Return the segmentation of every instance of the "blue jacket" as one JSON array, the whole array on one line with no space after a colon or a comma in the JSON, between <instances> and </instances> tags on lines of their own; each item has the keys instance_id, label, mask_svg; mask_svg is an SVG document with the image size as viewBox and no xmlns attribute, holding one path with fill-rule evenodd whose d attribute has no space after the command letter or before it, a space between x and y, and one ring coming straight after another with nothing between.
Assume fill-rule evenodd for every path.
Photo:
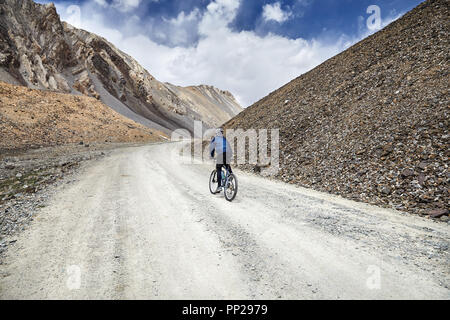
<instances>
[{"instance_id":1,"label":"blue jacket","mask_svg":"<svg viewBox=\"0 0 450 320\"><path fill-rule=\"evenodd\" d=\"M210 154L212 158L216 152L219 155L225 153L227 153L227 158L232 156L232 150L230 145L224 136L217 136L212 139L212 140L210 144Z\"/></svg>"}]
</instances>

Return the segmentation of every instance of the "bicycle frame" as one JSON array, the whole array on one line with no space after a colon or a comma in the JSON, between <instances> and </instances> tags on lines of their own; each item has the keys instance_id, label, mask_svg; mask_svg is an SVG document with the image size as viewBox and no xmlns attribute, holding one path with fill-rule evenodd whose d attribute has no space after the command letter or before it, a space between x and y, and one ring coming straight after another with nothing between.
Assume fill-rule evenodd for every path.
<instances>
[{"instance_id":1,"label":"bicycle frame","mask_svg":"<svg viewBox=\"0 0 450 320\"><path fill-rule=\"evenodd\" d=\"M225 183L230 176L231 174L229 170L224 167L222 167L222 172L225 171L225 174L223 178L222 176L221 182L221 186L224 187L225 185Z\"/></svg>"}]
</instances>

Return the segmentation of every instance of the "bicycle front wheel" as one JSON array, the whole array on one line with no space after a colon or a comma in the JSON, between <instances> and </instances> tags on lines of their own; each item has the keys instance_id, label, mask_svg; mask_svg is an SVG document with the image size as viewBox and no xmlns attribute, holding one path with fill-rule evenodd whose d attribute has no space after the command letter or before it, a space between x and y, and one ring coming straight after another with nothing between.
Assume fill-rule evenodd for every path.
<instances>
[{"instance_id":1,"label":"bicycle front wheel","mask_svg":"<svg viewBox=\"0 0 450 320\"><path fill-rule=\"evenodd\" d=\"M234 200L237 194L238 188L238 182L236 177L234 174L230 174L230 175L227 179L225 185L225 192L224 192L226 200L231 202L232 201Z\"/></svg>"}]
</instances>

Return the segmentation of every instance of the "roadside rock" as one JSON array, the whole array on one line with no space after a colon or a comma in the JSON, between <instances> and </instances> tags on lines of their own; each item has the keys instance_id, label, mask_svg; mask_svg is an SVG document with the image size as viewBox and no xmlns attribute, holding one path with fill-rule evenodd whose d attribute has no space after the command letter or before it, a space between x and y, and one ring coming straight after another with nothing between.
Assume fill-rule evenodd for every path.
<instances>
[{"instance_id":1,"label":"roadside rock","mask_svg":"<svg viewBox=\"0 0 450 320\"><path fill-rule=\"evenodd\" d=\"M449 214L449 210L447 209L436 209L438 210L433 210L429 212L429 215L433 218L440 218L444 216Z\"/></svg>"}]
</instances>

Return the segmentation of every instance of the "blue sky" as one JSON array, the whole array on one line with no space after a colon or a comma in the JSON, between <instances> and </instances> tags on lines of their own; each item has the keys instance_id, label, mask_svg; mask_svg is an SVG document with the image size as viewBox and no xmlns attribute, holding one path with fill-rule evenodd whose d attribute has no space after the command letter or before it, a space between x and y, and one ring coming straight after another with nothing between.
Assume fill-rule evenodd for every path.
<instances>
[{"instance_id":1,"label":"blue sky","mask_svg":"<svg viewBox=\"0 0 450 320\"><path fill-rule=\"evenodd\" d=\"M359 0L310 0L266 1L245 1L242 3L237 16L232 26L238 30L257 30L262 33L273 32L291 38L302 38L309 39L320 36L325 33L357 35L359 25L358 16L366 16L366 9L371 5L379 5L383 18L395 17L400 13L409 11L420 3L420 0L399 0L389 1ZM292 12L292 17L285 22L280 24L275 21L268 23L262 19L263 5L276 3L278 1L281 5L281 9Z\"/></svg>"},{"instance_id":2,"label":"blue sky","mask_svg":"<svg viewBox=\"0 0 450 320\"><path fill-rule=\"evenodd\" d=\"M57 10L63 19L74 25L105 37L119 48L134 57L152 74L160 80L180 85L210 84L231 91L246 107L282 85L385 26L419 4L422 0L263 0L259 1L237 0L70 0L56 1ZM377 6L379 14L371 9L373 5ZM37 2L45 3L50 1L41 0Z\"/></svg>"}]
</instances>

